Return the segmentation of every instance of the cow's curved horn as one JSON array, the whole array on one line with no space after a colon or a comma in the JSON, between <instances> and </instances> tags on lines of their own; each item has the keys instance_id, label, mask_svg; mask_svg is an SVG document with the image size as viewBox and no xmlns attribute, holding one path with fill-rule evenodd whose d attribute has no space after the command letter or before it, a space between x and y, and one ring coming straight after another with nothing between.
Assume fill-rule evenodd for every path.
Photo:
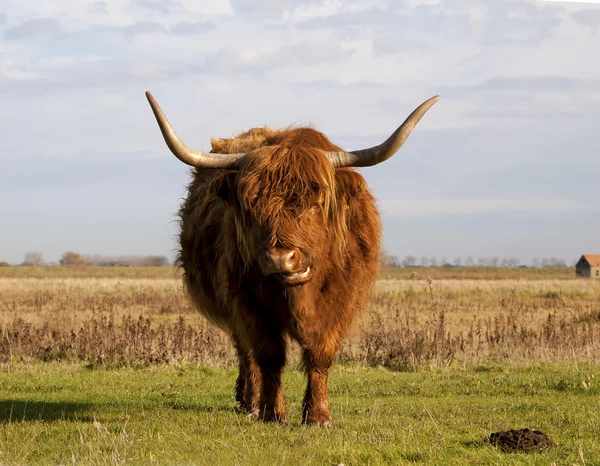
<instances>
[{"instance_id":1,"label":"cow's curved horn","mask_svg":"<svg viewBox=\"0 0 600 466\"><path fill-rule=\"evenodd\" d=\"M203 168L220 168L239 169L243 160L244 154L224 154L206 153L192 149L185 144L174 131L162 110L150 92L146 91L146 95L164 138L167 145L173 154L180 160L188 165Z\"/></svg>"},{"instance_id":2,"label":"cow's curved horn","mask_svg":"<svg viewBox=\"0 0 600 466\"><path fill-rule=\"evenodd\" d=\"M439 100L439 94L426 101L413 111L400 127L384 142L377 146L366 149L358 150L350 152L325 152L325 154L336 168L349 167L363 167L376 165L390 158L400 149L424 114Z\"/></svg>"}]
</instances>

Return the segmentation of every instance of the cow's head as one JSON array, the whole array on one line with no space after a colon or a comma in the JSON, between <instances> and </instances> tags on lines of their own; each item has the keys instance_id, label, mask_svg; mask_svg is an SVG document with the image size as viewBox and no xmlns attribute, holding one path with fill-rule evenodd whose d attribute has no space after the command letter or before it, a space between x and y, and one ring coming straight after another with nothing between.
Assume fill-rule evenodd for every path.
<instances>
[{"instance_id":1,"label":"cow's head","mask_svg":"<svg viewBox=\"0 0 600 466\"><path fill-rule=\"evenodd\" d=\"M233 139L213 140L213 152L205 153L191 149L177 136L154 98L148 91L147 96L166 143L175 156L185 163L200 169L230 169L225 175L226 196L236 205L240 225L237 229L239 249L246 263L256 264L263 274L275 276L284 286L297 286L309 282L321 267L322 263L341 253L346 236L343 206L337 202L335 172L337 168L371 166L385 161L398 151L423 115L440 97L432 97L417 108L393 134L379 146L351 152L345 152L333 144L321 133L309 128L301 128L276 132L265 129L254 129Z\"/></svg>"}]
</instances>

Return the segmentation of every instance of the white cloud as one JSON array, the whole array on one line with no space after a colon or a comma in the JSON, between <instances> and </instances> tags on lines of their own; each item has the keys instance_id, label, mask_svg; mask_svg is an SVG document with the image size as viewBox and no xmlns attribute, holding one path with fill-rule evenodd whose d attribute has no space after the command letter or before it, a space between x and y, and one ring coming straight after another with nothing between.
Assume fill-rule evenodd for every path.
<instances>
[{"instance_id":1,"label":"white cloud","mask_svg":"<svg viewBox=\"0 0 600 466\"><path fill-rule=\"evenodd\" d=\"M4 31L4 38L7 40L16 40L25 39L33 37L51 37L59 35L62 33L62 28L60 22L54 18L40 18L38 19L28 20L9 28Z\"/></svg>"},{"instance_id":2,"label":"white cloud","mask_svg":"<svg viewBox=\"0 0 600 466\"><path fill-rule=\"evenodd\" d=\"M384 199L379 204L383 212L389 216L416 215L422 216L487 214L505 212L553 212L558 213L565 212L595 212L600 211L600 207L590 204L579 204L559 199L513 199L491 198L465 199L451 199L444 198L440 199Z\"/></svg>"},{"instance_id":3,"label":"white cloud","mask_svg":"<svg viewBox=\"0 0 600 466\"><path fill-rule=\"evenodd\" d=\"M200 14L207 17L222 15L229 15L233 14L233 9L230 0L204 0L200 1L196 0L180 0L181 5L189 12Z\"/></svg>"},{"instance_id":4,"label":"white cloud","mask_svg":"<svg viewBox=\"0 0 600 466\"><path fill-rule=\"evenodd\" d=\"M443 0L406 0L406 5L411 8L421 7L422 6L434 6L441 5L443 4Z\"/></svg>"},{"instance_id":5,"label":"white cloud","mask_svg":"<svg viewBox=\"0 0 600 466\"><path fill-rule=\"evenodd\" d=\"M384 2L370 1L371 2L360 1L324 0L319 3L301 3L293 9L289 9L284 11L282 16L284 20L294 23L315 19L320 19L327 18L342 13L362 13L371 9L384 6Z\"/></svg>"},{"instance_id":6,"label":"white cloud","mask_svg":"<svg viewBox=\"0 0 600 466\"><path fill-rule=\"evenodd\" d=\"M336 44L294 44L284 46L272 51L259 50L256 46L231 50L223 50L213 57L209 58L207 65L208 69L224 72L233 72L247 70L263 71L276 69L280 67L297 65L301 67L336 63L348 56L351 52L342 48Z\"/></svg>"},{"instance_id":7,"label":"white cloud","mask_svg":"<svg viewBox=\"0 0 600 466\"><path fill-rule=\"evenodd\" d=\"M211 21L203 21L189 22L183 21L172 24L169 28L169 32L176 34L189 35L193 34L206 33L211 31L215 29L215 24Z\"/></svg>"},{"instance_id":8,"label":"white cloud","mask_svg":"<svg viewBox=\"0 0 600 466\"><path fill-rule=\"evenodd\" d=\"M578 23L590 27L596 33L600 25L600 8L597 9L588 9L577 11L572 14L573 19Z\"/></svg>"},{"instance_id":9,"label":"white cloud","mask_svg":"<svg viewBox=\"0 0 600 466\"><path fill-rule=\"evenodd\" d=\"M565 4L567 3L588 4L596 4L600 5L600 0L536 0L539 1L561 3Z\"/></svg>"},{"instance_id":10,"label":"white cloud","mask_svg":"<svg viewBox=\"0 0 600 466\"><path fill-rule=\"evenodd\" d=\"M306 2L299 0L231 0L231 6L233 10L239 13L247 13L280 14L284 11Z\"/></svg>"}]
</instances>

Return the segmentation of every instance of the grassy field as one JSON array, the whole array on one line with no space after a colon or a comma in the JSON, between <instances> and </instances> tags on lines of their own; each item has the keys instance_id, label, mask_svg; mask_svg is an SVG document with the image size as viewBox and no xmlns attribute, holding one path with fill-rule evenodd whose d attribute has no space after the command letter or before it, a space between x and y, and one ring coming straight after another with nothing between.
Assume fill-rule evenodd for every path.
<instances>
[{"instance_id":1,"label":"grassy field","mask_svg":"<svg viewBox=\"0 0 600 466\"><path fill-rule=\"evenodd\" d=\"M249 420L234 411L232 391L235 375L233 370L187 366L107 371L90 371L77 366L49 364L21 367L0 373L0 420L0 463L5 464L57 463L164 464L334 465L429 464L433 465L600 464L600 383L592 377L598 374L598 366L576 365L554 365L514 368L482 366L469 370L452 370L437 372L400 373L382 369L349 366L337 367L331 376L330 401L336 425L331 429L300 427L300 404L304 379L298 371L286 371L284 382L289 408L290 426L263 425ZM537 428L548 434L558 446L542 454L505 454L484 442L491 432L522 427Z\"/></svg>"},{"instance_id":2,"label":"grassy field","mask_svg":"<svg viewBox=\"0 0 600 466\"><path fill-rule=\"evenodd\" d=\"M341 351L330 380L330 400L335 427L330 430L303 428L299 424L304 377L298 370L298 350L294 346L284 381L289 408L290 427L255 424L234 411L233 387L235 376L233 351L226 335L207 324L186 300L175 270L168 268L37 268L15 267L0 269L0 464L127 464L424 464L555 464L600 465L600 281L574 279L571 269L541 270L450 269L384 270L367 307ZM492 432L526 427L541 429L559 445L545 453L508 455L483 442Z\"/></svg>"}]
</instances>

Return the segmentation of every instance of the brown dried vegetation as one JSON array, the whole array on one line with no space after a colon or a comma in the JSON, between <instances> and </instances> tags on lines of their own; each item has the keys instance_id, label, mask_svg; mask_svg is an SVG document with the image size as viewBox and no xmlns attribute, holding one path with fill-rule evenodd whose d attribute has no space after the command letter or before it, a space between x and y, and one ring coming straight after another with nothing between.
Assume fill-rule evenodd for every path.
<instances>
[{"instance_id":1,"label":"brown dried vegetation","mask_svg":"<svg viewBox=\"0 0 600 466\"><path fill-rule=\"evenodd\" d=\"M356 324L352 336L343 346L338 359L342 362L385 366L395 370L420 370L432 367L442 368L452 364L472 366L508 362L517 364L564 361L597 361L600 356L600 283L581 280L548 280L534 281L512 280L398 280L380 279L361 321ZM177 279L139 279L123 278L64 278L32 279L0 278L0 361L14 363L41 360L85 361L90 367L139 366L154 364L179 364L187 362L213 366L229 365L235 363L235 353L226 335L209 324L189 305ZM291 360L299 360L297 347Z\"/></svg>"}]
</instances>

